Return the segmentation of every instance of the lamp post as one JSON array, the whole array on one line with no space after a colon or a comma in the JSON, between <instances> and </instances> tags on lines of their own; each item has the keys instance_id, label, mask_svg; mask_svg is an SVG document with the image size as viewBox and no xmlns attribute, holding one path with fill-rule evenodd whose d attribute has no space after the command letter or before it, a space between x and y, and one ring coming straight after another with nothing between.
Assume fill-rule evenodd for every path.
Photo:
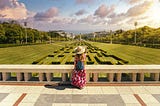
<instances>
[{"instance_id":1,"label":"lamp post","mask_svg":"<svg viewBox=\"0 0 160 106\"><path fill-rule=\"evenodd\" d=\"M27 29L26 31L27 26L27 22L24 22L25 29L25 33L26 43L27 45Z\"/></svg>"},{"instance_id":2,"label":"lamp post","mask_svg":"<svg viewBox=\"0 0 160 106\"><path fill-rule=\"evenodd\" d=\"M136 27L138 23L136 22L134 23L135 29L135 36L134 41L135 45L137 43L136 39L137 41L136 36Z\"/></svg>"},{"instance_id":3,"label":"lamp post","mask_svg":"<svg viewBox=\"0 0 160 106\"><path fill-rule=\"evenodd\" d=\"M81 44L81 32L80 34L80 46Z\"/></svg>"},{"instance_id":4,"label":"lamp post","mask_svg":"<svg viewBox=\"0 0 160 106\"><path fill-rule=\"evenodd\" d=\"M112 44L112 30L110 30L111 38L110 44Z\"/></svg>"}]
</instances>

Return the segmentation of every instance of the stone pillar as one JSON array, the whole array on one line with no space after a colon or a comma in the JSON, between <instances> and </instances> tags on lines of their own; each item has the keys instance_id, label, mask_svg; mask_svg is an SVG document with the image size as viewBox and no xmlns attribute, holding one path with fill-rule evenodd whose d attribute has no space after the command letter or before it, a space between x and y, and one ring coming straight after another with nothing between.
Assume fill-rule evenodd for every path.
<instances>
[{"instance_id":1,"label":"stone pillar","mask_svg":"<svg viewBox=\"0 0 160 106\"><path fill-rule=\"evenodd\" d=\"M93 81L96 82L98 81L98 73L93 73Z\"/></svg>"},{"instance_id":2,"label":"stone pillar","mask_svg":"<svg viewBox=\"0 0 160 106\"><path fill-rule=\"evenodd\" d=\"M132 79L133 75L133 73L128 73L129 77L129 79Z\"/></svg>"},{"instance_id":3,"label":"stone pillar","mask_svg":"<svg viewBox=\"0 0 160 106\"><path fill-rule=\"evenodd\" d=\"M155 73L150 73L150 76L153 81L155 77Z\"/></svg>"},{"instance_id":4,"label":"stone pillar","mask_svg":"<svg viewBox=\"0 0 160 106\"><path fill-rule=\"evenodd\" d=\"M52 79L52 73L46 73L46 75L47 81L51 81Z\"/></svg>"},{"instance_id":5,"label":"stone pillar","mask_svg":"<svg viewBox=\"0 0 160 106\"><path fill-rule=\"evenodd\" d=\"M122 73L117 73L117 81L120 82L121 82L121 77Z\"/></svg>"},{"instance_id":6,"label":"stone pillar","mask_svg":"<svg viewBox=\"0 0 160 106\"><path fill-rule=\"evenodd\" d=\"M86 73L86 82L89 82L90 80L90 73Z\"/></svg>"},{"instance_id":7,"label":"stone pillar","mask_svg":"<svg viewBox=\"0 0 160 106\"><path fill-rule=\"evenodd\" d=\"M109 82L113 82L114 74L115 73L109 73Z\"/></svg>"},{"instance_id":8,"label":"stone pillar","mask_svg":"<svg viewBox=\"0 0 160 106\"><path fill-rule=\"evenodd\" d=\"M29 81L32 77L32 73L29 73L25 72L24 75L24 79L25 81Z\"/></svg>"},{"instance_id":9,"label":"stone pillar","mask_svg":"<svg viewBox=\"0 0 160 106\"><path fill-rule=\"evenodd\" d=\"M132 73L132 81L135 82L136 82L137 73Z\"/></svg>"},{"instance_id":10,"label":"stone pillar","mask_svg":"<svg viewBox=\"0 0 160 106\"><path fill-rule=\"evenodd\" d=\"M154 78L154 80L158 82L160 77L159 78L159 73L155 73Z\"/></svg>"},{"instance_id":11,"label":"stone pillar","mask_svg":"<svg viewBox=\"0 0 160 106\"><path fill-rule=\"evenodd\" d=\"M11 73L6 72L2 72L2 75L3 81L6 81L11 78Z\"/></svg>"},{"instance_id":12,"label":"stone pillar","mask_svg":"<svg viewBox=\"0 0 160 106\"><path fill-rule=\"evenodd\" d=\"M137 79L140 80L140 73L137 73Z\"/></svg>"},{"instance_id":13,"label":"stone pillar","mask_svg":"<svg viewBox=\"0 0 160 106\"><path fill-rule=\"evenodd\" d=\"M67 81L67 78L68 74L66 73L62 73L62 81L65 81L63 82Z\"/></svg>"},{"instance_id":14,"label":"stone pillar","mask_svg":"<svg viewBox=\"0 0 160 106\"><path fill-rule=\"evenodd\" d=\"M40 82L44 81L45 77L44 73L39 73L39 80Z\"/></svg>"},{"instance_id":15,"label":"stone pillar","mask_svg":"<svg viewBox=\"0 0 160 106\"><path fill-rule=\"evenodd\" d=\"M89 73L89 78L92 78L93 80L93 74L91 73Z\"/></svg>"},{"instance_id":16,"label":"stone pillar","mask_svg":"<svg viewBox=\"0 0 160 106\"><path fill-rule=\"evenodd\" d=\"M69 79L71 82L72 80L72 73L73 72L69 73L70 78Z\"/></svg>"},{"instance_id":17,"label":"stone pillar","mask_svg":"<svg viewBox=\"0 0 160 106\"><path fill-rule=\"evenodd\" d=\"M2 80L2 73L0 71L0 80Z\"/></svg>"},{"instance_id":18,"label":"stone pillar","mask_svg":"<svg viewBox=\"0 0 160 106\"><path fill-rule=\"evenodd\" d=\"M16 73L17 79L17 81L22 81L23 79L23 73L18 72Z\"/></svg>"},{"instance_id":19,"label":"stone pillar","mask_svg":"<svg viewBox=\"0 0 160 106\"><path fill-rule=\"evenodd\" d=\"M140 73L140 81L143 82L144 82L144 73Z\"/></svg>"}]
</instances>

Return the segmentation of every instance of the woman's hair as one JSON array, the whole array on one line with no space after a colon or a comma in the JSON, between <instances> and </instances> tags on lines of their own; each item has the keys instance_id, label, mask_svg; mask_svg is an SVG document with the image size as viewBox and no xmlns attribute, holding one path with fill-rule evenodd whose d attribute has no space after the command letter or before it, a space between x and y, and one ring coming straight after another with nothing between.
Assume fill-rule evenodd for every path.
<instances>
[{"instance_id":1,"label":"woman's hair","mask_svg":"<svg viewBox=\"0 0 160 106\"><path fill-rule=\"evenodd\" d=\"M84 53L80 54L76 54L76 58L77 58L82 61L84 61L84 54L83 56Z\"/></svg>"}]
</instances>

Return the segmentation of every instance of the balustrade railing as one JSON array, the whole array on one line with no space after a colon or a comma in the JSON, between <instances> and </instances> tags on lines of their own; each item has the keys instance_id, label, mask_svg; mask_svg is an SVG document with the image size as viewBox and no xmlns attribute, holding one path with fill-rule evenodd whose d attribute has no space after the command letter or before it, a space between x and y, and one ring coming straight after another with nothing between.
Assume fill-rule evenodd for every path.
<instances>
[{"instance_id":1,"label":"balustrade railing","mask_svg":"<svg viewBox=\"0 0 160 106\"><path fill-rule=\"evenodd\" d=\"M98 83L100 82L111 83L116 83L129 82L138 83L136 82L144 83L149 81L159 83L160 81L160 65L86 65L87 79L88 84L89 83L94 83L94 82ZM70 82L73 69L73 65L0 65L0 82L8 82L12 81L21 82L30 82L34 81L39 82ZM57 77L55 73L60 73L58 80ZM35 74L36 72L36 75L32 75Z\"/></svg>"}]
</instances>

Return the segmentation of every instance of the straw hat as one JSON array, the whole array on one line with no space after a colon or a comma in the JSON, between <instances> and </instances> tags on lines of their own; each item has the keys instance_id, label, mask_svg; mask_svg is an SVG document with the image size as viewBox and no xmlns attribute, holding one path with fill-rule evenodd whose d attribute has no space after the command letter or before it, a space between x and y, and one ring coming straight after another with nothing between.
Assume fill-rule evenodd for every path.
<instances>
[{"instance_id":1,"label":"straw hat","mask_svg":"<svg viewBox=\"0 0 160 106\"><path fill-rule=\"evenodd\" d=\"M79 46L74 49L76 54L81 54L85 52L85 48L81 46Z\"/></svg>"}]
</instances>

